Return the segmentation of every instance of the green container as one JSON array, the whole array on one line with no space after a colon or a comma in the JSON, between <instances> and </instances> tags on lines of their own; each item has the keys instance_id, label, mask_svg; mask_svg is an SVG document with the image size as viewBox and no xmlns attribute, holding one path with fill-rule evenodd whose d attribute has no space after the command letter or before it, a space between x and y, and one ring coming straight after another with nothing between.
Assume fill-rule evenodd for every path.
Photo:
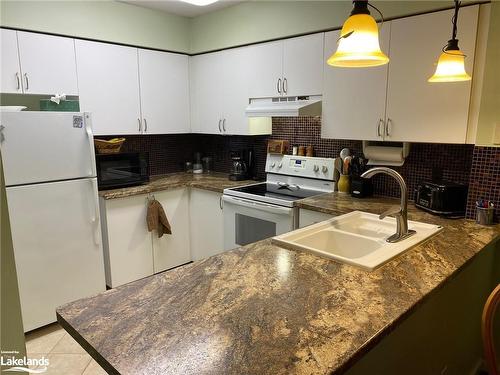
<instances>
[{"instance_id":1,"label":"green container","mask_svg":"<svg viewBox=\"0 0 500 375\"><path fill-rule=\"evenodd\" d=\"M60 104L50 101L50 99L40 99L40 111L49 111L72 112L80 112L79 101L77 100L60 100Z\"/></svg>"}]
</instances>

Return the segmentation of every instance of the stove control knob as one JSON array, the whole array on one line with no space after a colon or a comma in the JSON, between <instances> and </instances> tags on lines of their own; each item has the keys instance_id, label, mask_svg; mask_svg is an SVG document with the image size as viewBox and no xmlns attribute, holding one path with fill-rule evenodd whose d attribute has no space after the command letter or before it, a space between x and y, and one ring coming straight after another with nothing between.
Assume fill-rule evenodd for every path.
<instances>
[{"instance_id":1,"label":"stove control knob","mask_svg":"<svg viewBox=\"0 0 500 375\"><path fill-rule=\"evenodd\" d=\"M327 173L328 171L328 169L325 165L324 167L323 165L322 170L323 173Z\"/></svg>"},{"instance_id":2,"label":"stove control knob","mask_svg":"<svg viewBox=\"0 0 500 375\"><path fill-rule=\"evenodd\" d=\"M318 172L319 170L319 166L318 165L314 165L313 170L314 172Z\"/></svg>"},{"instance_id":3,"label":"stove control knob","mask_svg":"<svg viewBox=\"0 0 500 375\"><path fill-rule=\"evenodd\" d=\"M281 162L278 164L278 168L282 168L282 163Z\"/></svg>"},{"instance_id":4,"label":"stove control knob","mask_svg":"<svg viewBox=\"0 0 500 375\"><path fill-rule=\"evenodd\" d=\"M271 162L271 168L274 168L276 164L275 163L274 161L272 164Z\"/></svg>"}]
</instances>

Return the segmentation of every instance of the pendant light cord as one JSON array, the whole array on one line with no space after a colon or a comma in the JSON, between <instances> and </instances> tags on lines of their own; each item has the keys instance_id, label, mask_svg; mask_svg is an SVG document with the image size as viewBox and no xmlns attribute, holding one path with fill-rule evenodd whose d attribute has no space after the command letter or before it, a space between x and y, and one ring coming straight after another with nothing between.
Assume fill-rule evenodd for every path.
<instances>
[{"instance_id":1,"label":"pendant light cord","mask_svg":"<svg viewBox=\"0 0 500 375\"><path fill-rule=\"evenodd\" d=\"M377 11L379 14L381 18L381 23L379 29L381 29L385 21L382 13L378 8L371 4L367 1L366 4ZM342 39L351 36L354 32L354 30L351 31L343 35L340 35L338 39L337 38L337 43ZM458 0L454 0L456 1Z\"/></svg>"},{"instance_id":2,"label":"pendant light cord","mask_svg":"<svg viewBox=\"0 0 500 375\"><path fill-rule=\"evenodd\" d=\"M452 26L453 24L452 31L452 38L444 47L443 45L442 51L443 53L450 54L448 51L448 47L450 46L450 42L454 42L456 46L457 47L454 47L458 49L458 41L456 37L457 35L457 28L458 16L459 8L461 4L461 1L457 0L455 0L455 3L454 14L452 18ZM461 56L466 57L468 57L466 55L462 53Z\"/></svg>"},{"instance_id":3,"label":"pendant light cord","mask_svg":"<svg viewBox=\"0 0 500 375\"><path fill-rule=\"evenodd\" d=\"M461 3L459 0L455 0L455 7L454 14L452 18L452 26L453 24L452 33L452 40L454 40L456 39L457 31L457 25L459 8Z\"/></svg>"},{"instance_id":4,"label":"pendant light cord","mask_svg":"<svg viewBox=\"0 0 500 375\"><path fill-rule=\"evenodd\" d=\"M381 18L381 23L379 28L383 28L382 27L385 21L384 20L383 14L382 13L378 8L368 2L367 5L369 6L378 12Z\"/></svg>"}]
</instances>

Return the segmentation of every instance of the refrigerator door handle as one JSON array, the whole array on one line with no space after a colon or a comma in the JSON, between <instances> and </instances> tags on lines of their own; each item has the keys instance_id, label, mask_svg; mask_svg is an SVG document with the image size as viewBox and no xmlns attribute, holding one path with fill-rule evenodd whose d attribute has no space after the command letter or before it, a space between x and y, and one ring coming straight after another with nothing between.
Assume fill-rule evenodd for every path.
<instances>
[{"instance_id":1,"label":"refrigerator door handle","mask_svg":"<svg viewBox=\"0 0 500 375\"><path fill-rule=\"evenodd\" d=\"M99 225L99 211L98 192L95 179L91 179L90 181L92 194L93 208L93 214L90 221L93 226L93 236L95 245L99 245L100 244L100 240L98 231Z\"/></svg>"},{"instance_id":2,"label":"refrigerator door handle","mask_svg":"<svg viewBox=\"0 0 500 375\"><path fill-rule=\"evenodd\" d=\"M85 113L85 122L84 120L86 132L87 134L89 147L91 168L89 177L94 177L97 175L95 158L94 149L93 135L92 131L91 120L89 113Z\"/></svg>"}]
</instances>

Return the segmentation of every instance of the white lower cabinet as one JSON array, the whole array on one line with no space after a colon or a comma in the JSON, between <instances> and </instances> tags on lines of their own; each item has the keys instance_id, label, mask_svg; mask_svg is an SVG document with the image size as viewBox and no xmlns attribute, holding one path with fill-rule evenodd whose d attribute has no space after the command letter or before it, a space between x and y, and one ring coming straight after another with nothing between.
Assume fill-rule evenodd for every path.
<instances>
[{"instance_id":1,"label":"white lower cabinet","mask_svg":"<svg viewBox=\"0 0 500 375\"><path fill-rule=\"evenodd\" d=\"M300 209L299 212L299 228L301 228L333 218L334 216L332 215L316 211L305 209Z\"/></svg>"},{"instance_id":2,"label":"white lower cabinet","mask_svg":"<svg viewBox=\"0 0 500 375\"><path fill-rule=\"evenodd\" d=\"M115 287L185 263L190 262L189 215L189 199L187 187L155 193L155 197L163 206L172 228L172 235L165 235L159 239L156 231L148 232L146 221L148 198L146 194L123 198L105 200L101 198L100 203L103 237L103 243L106 278L106 284L110 287Z\"/></svg>"},{"instance_id":3,"label":"white lower cabinet","mask_svg":"<svg viewBox=\"0 0 500 375\"><path fill-rule=\"evenodd\" d=\"M190 248L189 203L189 191L187 187L179 189L163 191L154 193L155 198L161 203L171 226L172 231L172 235L164 235L159 239L156 231L152 231L152 240L154 267L154 272L156 273L184 264L191 261Z\"/></svg>"},{"instance_id":4,"label":"white lower cabinet","mask_svg":"<svg viewBox=\"0 0 500 375\"><path fill-rule=\"evenodd\" d=\"M115 287L153 274L154 270L152 251L152 238L147 229L146 221L147 205L147 195L142 195L124 198L105 200L101 198L100 205L103 235L103 244L106 278L106 284L110 287Z\"/></svg>"},{"instance_id":5,"label":"white lower cabinet","mask_svg":"<svg viewBox=\"0 0 500 375\"><path fill-rule=\"evenodd\" d=\"M192 258L194 261L214 255L224 250L224 237L222 199L222 194L214 192L198 189L192 189L190 206L191 250Z\"/></svg>"}]
</instances>

